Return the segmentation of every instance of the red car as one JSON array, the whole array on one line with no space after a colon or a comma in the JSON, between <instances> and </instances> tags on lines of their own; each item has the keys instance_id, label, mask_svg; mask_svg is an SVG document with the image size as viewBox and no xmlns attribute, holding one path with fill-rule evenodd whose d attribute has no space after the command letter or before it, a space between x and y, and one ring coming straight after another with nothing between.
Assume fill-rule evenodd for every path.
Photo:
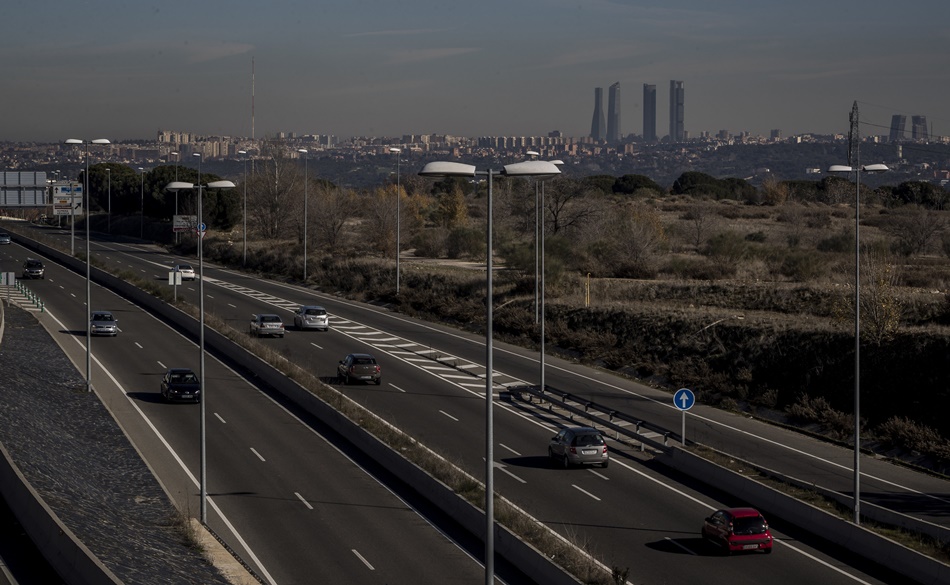
<instances>
[{"instance_id":1,"label":"red car","mask_svg":"<svg viewBox=\"0 0 950 585\"><path fill-rule=\"evenodd\" d=\"M767 554L772 552L773 539L765 518L756 510L752 508L733 508L720 510L705 519L701 532L703 538L718 546L727 554L744 551L762 551Z\"/></svg>"}]
</instances>

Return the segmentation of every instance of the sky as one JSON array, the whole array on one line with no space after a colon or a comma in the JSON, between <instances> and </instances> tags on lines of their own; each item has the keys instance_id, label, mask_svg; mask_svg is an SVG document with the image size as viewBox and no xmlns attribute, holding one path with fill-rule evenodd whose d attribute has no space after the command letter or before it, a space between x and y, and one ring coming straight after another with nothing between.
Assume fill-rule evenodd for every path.
<instances>
[{"instance_id":1,"label":"sky","mask_svg":"<svg viewBox=\"0 0 950 585\"><path fill-rule=\"evenodd\" d=\"M862 135L886 134L893 114L927 116L934 135L950 135L950 118L945 110L950 94L950 2L944 0L663 0L185 0L3 0L0 7L0 141L59 142L66 138L154 139L159 130L262 138L282 133L399 137L406 134L449 134L459 136L539 136L557 130L568 138L589 135L596 87L604 88L604 111L609 85L620 82L622 134L642 134L642 89L645 82L657 87L657 134L668 133L669 80L682 80L685 88L685 127L691 136L724 130L765 135L778 128L783 135L847 133L852 103L858 101Z\"/></svg>"}]
</instances>

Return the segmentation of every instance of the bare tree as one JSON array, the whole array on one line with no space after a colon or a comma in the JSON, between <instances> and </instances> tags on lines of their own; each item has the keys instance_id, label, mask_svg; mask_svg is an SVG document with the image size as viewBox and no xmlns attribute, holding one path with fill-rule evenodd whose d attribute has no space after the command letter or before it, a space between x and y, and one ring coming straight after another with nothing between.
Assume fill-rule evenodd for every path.
<instances>
[{"instance_id":1,"label":"bare tree","mask_svg":"<svg viewBox=\"0 0 950 585\"><path fill-rule=\"evenodd\" d=\"M701 201L690 207L681 217L688 225L687 231L690 243L698 249L708 238L713 229L716 227L717 221L716 217L710 205Z\"/></svg>"},{"instance_id":2,"label":"bare tree","mask_svg":"<svg viewBox=\"0 0 950 585\"><path fill-rule=\"evenodd\" d=\"M248 219L251 225L251 229L266 239L279 239L286 236L287 229L296 228L302 235L302 218L297 209L302 207L303 178L296 160L289 156L289 148L281 142L271 141L264 143L261 158L255 166L255 172L248 180Z\"/></svg>"},{"instance_id":3,"label":"bare tree","mask_svg":"<svg viewBox=\"0 0 950 585\"><path fill-rule=\"evenodd\" d=\"M598 215L598 205L603 205L603 200L595 190L585 188L577 182L568 180L545 181L544 188L544 212L543 216L551 235L555 235L563 230L575 228L582 229L587 221L594 218Z\"/></svg>"},{"instance_id":4,"label":"bare tree","mask_svg":"<svg viewBox=\"0 0 950 585\"><path fill-rule=\"evenodd\" d=\"M317 245L324 247L331 251L337 251L342 245L343 228L354 215L353 210L357 207L355 194L349 190L341 188L326 182L321 182L315 190L316 205L310 206L309 230L314 233Z\"/></svg>"},{"instance_id":5,"label":"bare tree","mask_svg":"<svg viewBox=\"0 0 950 585\"><path fill-rule=\"evenodd\" d=\"M905 208L894 211L889 222L882 226L883 230L892 235L896 241L896 251L905 256L915 256L926 252L935 238L946 226L945 222L937 212L917 206L905 206Z\"/></svg>"}]
</instances>

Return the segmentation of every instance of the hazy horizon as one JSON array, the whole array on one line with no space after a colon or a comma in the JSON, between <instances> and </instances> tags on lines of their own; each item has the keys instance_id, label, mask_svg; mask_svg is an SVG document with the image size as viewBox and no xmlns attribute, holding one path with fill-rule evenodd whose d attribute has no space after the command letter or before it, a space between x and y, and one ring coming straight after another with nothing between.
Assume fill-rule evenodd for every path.
<instances>
[{"instance_id":1,"label":"hazy horizon","mask_svg":"<svg viewBox=\"0 0 950 585\"><path fill-rule=\"evenodd\" d=\"M886 134L893 114L914 115L925 115L934 135L948 134L942 106L950 85L945 46L950 33L940 15L950 12L945 0L918 0L901 6L879 0L849 2L724 0L714 3L684 0L657 7L652 2L615 0L450 3L421 0L386 2L207 0L197 3L174 0L145 4L107 0L31 2L16 0L0 8L0 18L10 25L0 38L6 111L1 141L59 142L65 138L149 139L160 129L211 135L252 136L251 60L255 63L253 135L258 138L284 132L349 136L400 136L411 133L468 136L542 136L555 130L575 139L589 134L595 88L620 82L622 135L642 133L642 84L657 85L657 135L667 135L669 80L682 80L685 87L685 127L691 136L724 130L765 135L777 128L785 135L846 133L852 102L859 101L863 135Z\"/></svg>"}]
</instances>

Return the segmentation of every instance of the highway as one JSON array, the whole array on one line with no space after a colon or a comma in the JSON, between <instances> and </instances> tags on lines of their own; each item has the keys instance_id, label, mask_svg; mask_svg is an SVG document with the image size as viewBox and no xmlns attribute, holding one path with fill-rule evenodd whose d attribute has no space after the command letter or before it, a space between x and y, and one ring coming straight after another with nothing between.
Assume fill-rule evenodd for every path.
<instances>
[{"instance_id":1,"label":"highway","mask_svg":"<svg viewBox=\"0 0 950 585\"><path fill-rule=\"evenodd\" d=\"M207 431L209 523L268 584L313 583L314 574L329 583L410 583L429 582L484 583L484 568L478 561L370 472L371 462L359 461L359 454L348 453L312 421L305 421L211 357L206 359L208 427ZM179 507L192 515L198 515L198 406L194 404L167 404L158 393L160 376L167 367L188 367L198 371L198 347L161 322L108 291L93 286L93 307L107 306L118 317L121 333L115 338L93 338L93 386ZM26 283L42 297L47 311L61 326L52 334L84 372L86 319L84 278L47 261L46 278ZM14 271L30 253L16 245L0 248L0 268ZM514 572L511 579L498 582L529 583Z\"/></svg>"},{"instance_id":2,"label":"highway","mask_svg":"<svg viewBox=\"0 0 950 585\"><path fill-rule=\"evenodd\" d=\"M717 581L760 583L763 570L779 583L901 583L901 577L846 553L819 538L797 532L779 519L770 519L778 539L775 554L721 559L697 537L702 519L714 509L740 503L689 478L675 476L632 449L611 442L613 458L609 469L552 470L545 459L547 441L564 422L527 404L497 402L495 409L496 491L564 535L587 547L610 566L630 569L630 583L695 583L716 571ZM484 466L484 338L406 318L386 310L206 265L205 308L243 332L252 312L275 312L290 320L290 310L298 304L323 304L331 314L330 333L289 331L284 339L266 340L276 351L332 383L337 360L353 350L374 353L383 366L383 386L340 386L343 391L479 478ZM257 429L260 408L270 400L221 371L208 376L208 401L222 421L211 429L216 460L212 492L240 509L232 520L256 552L271 535L257 514L277 514L287 503L290 488L328 471L308 462L306 469L287 471L287 480L268 471L273 443L290 452L308 431ZM829 446L742 417L697 406L688 417L688 437L730 451L730 444L750 452L761 448L776 463L788 457L802 467L830 477L850 475L840 467L850 453L834 454ZM548 357L547 383L602 402L616 401L618 408L672 429L678 428L680 413L672 408L669 395L610 375ZM149 246L93 242L98 263L164 282L169 268L181 259ZM496 384L532 382L537 379L537 355L496 341ZM146 329L149 339L160 326L140 315L127 321L123 313L136 311L122 300L112 306L92 305L120 313L121 340L138 328ZM193 432L173 423L182 417L164 414L190 408L147 401L147 386L131 396L163 416L171 434ZM277 502L249 502L240 480L220 476L238 469L264 484L260 491ZM177 341L183 352L174 364L193 368L197 355L193 345ZM162 370L147 360L125 375L142 385L144 372ZM149 352L133 346L116 354L119 364ZM80 283L60 274L68 283L62 290L63 301L82 290ZM188 282L177 292L196 303L197 285ZM448 368L431 359L435 355L456 357L458 367ZM291 518L279 521L301 531L297 538L316 538ZM94 353L100 361L108 342L93 340ZM194 485L184 480L176 493L194 493ZM172 348L142 339L164 356ZM869 483L880 471L866 468ZM39 281L34 289L52 288Z\"/></svg>"}]
</instances>

